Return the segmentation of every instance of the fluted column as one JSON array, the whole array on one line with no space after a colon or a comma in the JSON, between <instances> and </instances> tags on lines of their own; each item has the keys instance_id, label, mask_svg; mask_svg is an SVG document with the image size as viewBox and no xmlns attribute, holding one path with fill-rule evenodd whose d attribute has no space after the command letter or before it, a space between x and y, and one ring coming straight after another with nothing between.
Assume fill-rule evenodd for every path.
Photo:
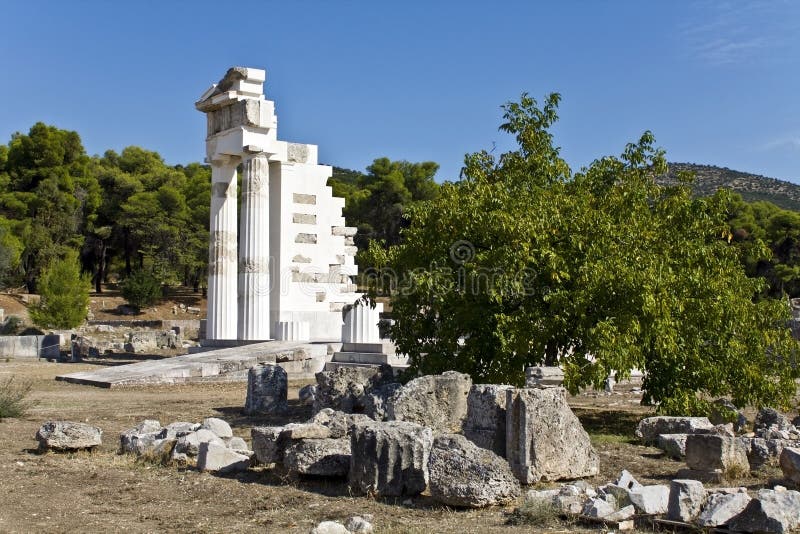
<instances>
[{"instance_id":1,"label":"fluted column","mask_svg":"<svg viewBox=\"0 0 800 534\"><path fill-rule=\"evenodd\" d=\"M237 159L228 157L212 161L212 180L210 214L209 278L208 285L207 339L236 339L237 333L237 175L236 171Z\"/></svg>"},{"instance_id":2,"label":"fluted column","mask_svg":"<svg viewBox=\"0 0 800 534\"><path fill-rule=\"evenodd\" d=\"M270 340L269 293L269 163L266 154L261 153L245 157L243 164L242 189L242 213L240 225L239 268L239 319L238 338L244 340Z\"/></svg>"},{"instance_id":3,"label":"fluted column","mask_svg":"<svg viewBox=\"0 0 800 534\"><path fill-rule=\"evenodd\" d=\"M344 324L342 330L342 341L345 343L376 343L380 342L379 328L380 313L383 309L383 305L379 303L375 308L357 302L351 307L344 320Z\"/></svg>"}]
</instances>

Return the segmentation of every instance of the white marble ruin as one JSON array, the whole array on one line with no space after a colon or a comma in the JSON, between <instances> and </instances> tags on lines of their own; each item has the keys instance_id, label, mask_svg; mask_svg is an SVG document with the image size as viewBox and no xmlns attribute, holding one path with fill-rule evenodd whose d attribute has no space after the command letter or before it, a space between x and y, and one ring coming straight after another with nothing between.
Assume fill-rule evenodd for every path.
<instances>
[{"instance_id":1,"label":"white marble ruin","mask_svg":"<svg viewBox=\"0 0 800 534\"><path fill-rule=\"evenodd\" d=\"M203 94L194 106L207 115L206 159L212 166L208 300L206 338L210 340L286 340L339 341L342 335L342 309L361 298L351 278L357 274L353 238L357 229L346 226L342 213L345 199L334 197L326 183L332 172L332 167L317 164L317 146L278 141L274 102L264 99L265 70L235 67ZM241 217L237 216L237 169L242 166Z\"/></svg>"}]
</instances>

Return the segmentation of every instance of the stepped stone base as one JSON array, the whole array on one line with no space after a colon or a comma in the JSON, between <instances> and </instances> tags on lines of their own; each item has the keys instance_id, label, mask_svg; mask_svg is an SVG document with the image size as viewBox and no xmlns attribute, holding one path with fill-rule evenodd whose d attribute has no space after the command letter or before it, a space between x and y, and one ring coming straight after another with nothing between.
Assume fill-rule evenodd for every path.
<instances>
[{"instance_id":1,"label":"stepped stone base","mask_svg":"<svg viewBox=\"0 0 800 534\"><path fill-rule=\"evenodd\" d=\"M384 364L388 364L397 369L402 369L408 367L408 358L404 356L396 354L394 345L390 342L382 342L378 343L343 343L341 349L333 354L332 360L325 365L325 371L334 370L340 367L377 367Z\"/></svg>"},{"instance_id":2,"label":"stepped stone base","mask_svg":"<svg viewBox=\"0 0 800 534\"><path fill-rule=\"evenodd\" d=\"M279 365L286 370L289 380L313 379L316 373L323 370L328 359L327 344L270 341L237 347L224 348L158 360L149 360L127 365L107 368L95 371L73 373L57 376L56 380L107 388L140 385L171 384L222 381L246 381L248 369L262 363Z\"/></svg>"}]
</instances>

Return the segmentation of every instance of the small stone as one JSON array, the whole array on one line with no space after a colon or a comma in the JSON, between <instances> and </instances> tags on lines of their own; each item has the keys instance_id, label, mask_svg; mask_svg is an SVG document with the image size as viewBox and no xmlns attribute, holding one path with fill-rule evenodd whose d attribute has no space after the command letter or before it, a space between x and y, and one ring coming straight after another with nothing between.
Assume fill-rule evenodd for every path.
<instances>
[{"instance_id":1,"label":"small stone","mask_svg":"<svg viewBox=\"0 0 800 534\"><path fill-rule=\"evenodd\" d=\"M583 515L594 518L604 518L612 514L616 511L613 505L600 498L594 498L587 502L582 511Z\"/></svg>"},{"instance_id":2,"label":"small stone","mask_svg":"<svg viewBox=\"0 0 800 534\"><path fill-rule=\"evenodd\" d=\"M248 451L249 448L246 442L243 438L235 436L226 441L227 447L235 451Z\"/></svg>"},{"instance_id":3,"label":"small stone","mask_svg":"<svg viewBox=\"0 0 800 534\"><path fill-rule=\"evenodd\" d=\"M747 493L714 493L709 496L696 521L699 526L710 527L722 526L726 524L746 508L751 499Z\"/></svg>"},{"instance_id":4,"label":"small stone","mask_svg":"<svg viewBox=\"0 0 800 534\"><path fill-rule=\"evenodd\" d=\"M316 526L311 532L311 534L351 534L349 530L345 526L338 522L334 521L323 521Z\"/></svg>"},{"instance_id":5,"label":"small stone","mask_svg":"<svg viewBox=\"0 0 800 534\"><path fill-rule=\"evenodd\" d=\"M782 450L779 461L784 477L796 484L800 485L800 448L787 447Z\"/></svg>"},{"instance_id":6,"label":"small stone","mask_svg":"<svg viewBox=\"0 0 800 534\"><path fill-rule=\"evenodd\" d=\"M102 429L83 423L64 421L48 421L43 424L36 433L36 438L39 444L39 450L47 450L62 451L88 449L92 449L102 444Z\"/></svg>"},{"instance_id":7,"label":"small stone","mask_svg":"<svg viewBox=\"0 0 800 534\"><path fill-rule=\"evenodd\" d=\"M313 384L310 384L305 386L300 389L298 394L301 405L306 406L313 406L316 396L317 386Z\"/></svg>"},{"instance_id":8,"label":"small stone","mask_svg":"<svg viewBox=\"0 0 800 534\"><path fill-rule=\"evenodd\" d=\"M685 458L686 442L688 434L660 434L657 438L656 445L658 448L665 452L668 457L678 460Z\"/></svg>"},{"instance_id":9,"label":"small stone","mask_svg":"<svg viewBox=\"0 0 800 534\"><path fill-rule=\"evenodd\" d=\"M232 430L229 424L224 420L217 418L205 418L201 425L201 429L208 429L220 438L229 438L233 436Z\"/></svg>"},{"instance_id":10,"label":"small stone","mask_svg":"<svg viewBox=\"0 0 800 534\"><path fill-rule=\"evenodd\" d=\"M632 489L628 492L631 503L640 513L649 514L662 514L667 512L670 492L670 488L665 485L651 485Z\"/></svg>"},{"instance_id":11,"label":"small stone","mask_svg":"<svg viewBox=\"0 0 800 534\"><path fill-rule=\"evenodd\" d=\"M348 518L344 525L347 530L352 534L373 534L374 530L373 526L367 518L360 516L353 516Z\"/></svg>"},{"instance_id":12,"label":"small stone","mask_svg":"<svg viewBox=\"0 0 800 534\"><path fill-rule=\"evenodd\" d=\"M609 515L605 517L606 520L611 521L615 521L619 522L629 520L635 515L636 511L635 507L632 505L628 505Z\"/></svg>"},{"instance_id":13,"label":"small stone","mask_svg":"<svg viewBox=\"0 0 800 534\"><path fill-rule=\"evenodd\" d=\"M329 477L346 477L350 467L350 458L351 444L349 438L332 439L326 438L324 439L305 439L289 443L283 453L283 465L288 471L306 475Z\"/></svg>"},{"instance_id":14,"label":"small stone","mask_svg":"<svg viewBox=\"0 0 800 534\"><path fill-rule=\"evenodd\" d=\"M279 443L280 437L285 427L253 427L251 431L252 444L255 457L259 463L266 464L280 463L282 460L282 450Z\"/></svg>"},{"instance_id":15,"label":"small stone","mask_svg":"<svg viewBox=\"0 0 800 534\"><path fill-rule=\"evenodd\" d=\"M630 490L642 487L642 486L629 471L623 470L614 485Z\"/></svg>"},{"instance_id":16,"label":"small stone","mask_svg":"<svg viewBox=\"0 0 800 534\"><path fill-rule=\"evenodd\" d=\"M676 521L689 522L693 521L700 513L706 500L707 493L702 483L695 480L673 480L670 484L670 489L667 514L667 519Z\"/></svg>"},{"instance_id":17,"label":"small stone","mask_svg":"<svg viewBox=\"0 0 800 534\"><path fill-rule=\"evenodd\" d=\"M246 470L251 462L249 457L235 452L222 445L214 443L200 443L199 452L197 459L197 466L199 470L227 473Z\"/></svg>"}]
</instances>

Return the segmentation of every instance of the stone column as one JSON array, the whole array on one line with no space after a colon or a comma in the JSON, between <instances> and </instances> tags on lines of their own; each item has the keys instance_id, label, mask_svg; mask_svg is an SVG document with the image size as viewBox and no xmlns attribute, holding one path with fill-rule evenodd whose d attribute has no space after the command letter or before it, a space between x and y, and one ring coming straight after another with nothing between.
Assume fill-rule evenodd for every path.
<instances>
[{"instance_id":1,"label":"stone column","mask_svg":"<svg viewBox=\"0 0 800 534\"><path fill-rule=\"evenodd\" d=\"M351 307L344 320L344 324L342 330L342 341L345 343L380 343L379 327L380 313L383 309L383 305L379 303L375 308L357 302Z\"/></svg>"},{"instance_id":2,"label":"stone column","mask_svg":"<svg viewBox=\"0 0 800 534\"><path fill-rule=\"evenodd\" d=\"M244 157L243 165L242 188L242 213L240 225L239 270L238 286L239 290L239 316L238 339L247 340L270 340L269 293L270 286L269 267L269 167L267 154L261 153Z\"/></svg>"},{"instance_id":3,"label":"stone column","mask_svg":"<svg viewBox=\"0 0 800 534\"><path fill-rule=\"evenodd\" d=\"M236 339L237 333L237 158L225 157L212 161L212 181L210 215L210 232L207 328L206 339Z\"/></svg>"}]
</instances>

